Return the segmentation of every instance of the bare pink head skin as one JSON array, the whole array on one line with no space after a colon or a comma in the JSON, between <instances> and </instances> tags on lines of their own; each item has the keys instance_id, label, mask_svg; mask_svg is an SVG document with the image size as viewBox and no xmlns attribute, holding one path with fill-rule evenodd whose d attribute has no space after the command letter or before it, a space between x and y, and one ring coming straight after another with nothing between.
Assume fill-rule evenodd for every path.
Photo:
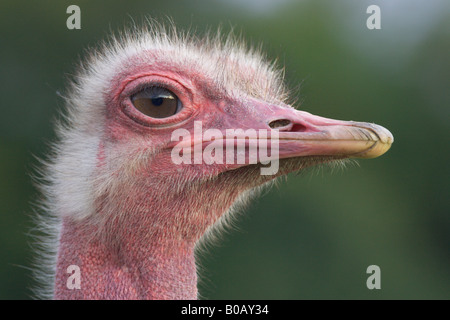
<instances>
[{"instance_id":1,"label":"bare pink head skin","mask_svg":"<svg viewBox=\"0 0 450 320\"><path fill-rule=\"evenodd\" d=\"M59 128L59 139L47 168L51 175L44 189L47 196L47 209L56 219L55 237L57 248L54 263L53 286L43 293L56 299L194 299L198 298L196 265L194 252L198 242L228 219L232 211L256 190L278 177L316 164L333 162L348 158L374 158L387 151L394 140L389 131L375 124L327 119L294 109L289 103L281 72L277 70L258 53L231 39L203 39L166 32L163 28L154 26L142 31L134 30L121 38L111 40L82 67L67 93L67 120ZM280 166L277 175L260 175L261 164L174 164L171 158L173 143L171 136L174 129L183 128L193 133L195 121L202 121L203 130L214 128L223 132L227 129L255 129L278 130ZM155 118L136 107L133 97L154 86L168 90L180 103L178 111L165 117ZM70 264L80 267L80 289L71 289L67 286Z\"/></svg>"}]
</instances>

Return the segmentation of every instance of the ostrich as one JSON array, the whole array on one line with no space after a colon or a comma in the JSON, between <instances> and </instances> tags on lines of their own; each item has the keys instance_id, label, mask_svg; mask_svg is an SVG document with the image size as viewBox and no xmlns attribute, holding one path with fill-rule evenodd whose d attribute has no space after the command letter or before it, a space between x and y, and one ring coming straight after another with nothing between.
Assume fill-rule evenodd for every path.
<instances>
[{"instance_id":1,"label":"ostrich","mask_svg":"<svg viewBox=\"0 0 450 320\"><path fill-rule=\"evenodd\" d=\"M37 272L37 277L46 284L39 292L41 298L70 299L198 299L195 252L199 242L228 222L233 212L264 186L268 186L280 176L318 164L339 162L349 158L375 158L390 149L393 139L389 131L378 125L360 122L332 120L294 109L289 102L288 92L283 83L283 72L265 58L259 50L249 49L233 36L199 37L154 24L109 38L81 64L65 95L66 112L57 127L58 138L42 171L45 178L40 181L44 198L40 224L47 233L40 264L47 267ZM219 162L174 161L174 148L183 143L203 152L214 142L216 146L248 147L251 139L257 142L270 142L269 147L278 143L278 170L272 174L261 174L269 163L258 156L256 162L251 162L251 148L244 148L244 161ZM228 129L256 129L267 133L252 139L239 134L231 139L225 134ZM200 123L201 133L214 128L215 137L194 137ZM174 140L174 130L181 130L183 134ZM78 286L69 286L71 280L78 281ZM183 155L195 157L183 148ZM237 160L237 151L230 159Z\"/></svg>"}]
</instances>

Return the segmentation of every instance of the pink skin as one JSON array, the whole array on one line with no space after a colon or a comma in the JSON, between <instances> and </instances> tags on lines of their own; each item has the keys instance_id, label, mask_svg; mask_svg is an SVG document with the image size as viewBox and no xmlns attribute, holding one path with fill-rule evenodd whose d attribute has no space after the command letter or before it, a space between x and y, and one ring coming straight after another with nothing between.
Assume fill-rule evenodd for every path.
<instances>
[{"instance_id":1,"label":"pink skin","mask_svg":"<svg viewBox=\"0 0 450 320\"><path fill-rule=\"evenodd\" d=\"M111 91L103 97L107 107L104 136L98 150L96 175L100 176L109 169L118 178L115 187L104 192L96 201L96 216L80 222L64 217L60 238L55 289L55 299L197 299L197 279L194 252L195 245L204 234L233 204L242 193L281 175L316 163L351 157L375 157L386 151L375 149L392 142L392 136L384 129L375 125L326 119L282 105L269 104L244 96L233 99L225 97L220 99L210 95L214 88L209 87L208 80L185 70L170 72L165 68L137 63L111 81ZM193 121L202 121L203 129L216 128L224 132L228 129L248 128L272 130L269 124L275 120L290 120L289 124L276 129L280 132L280 157L282 161L277 176L260 176L257 165L201 165L173 164L170 155L173 144L170 137L174 129L183 128L193 133ZM183 103L183 109L176 115L163 119L152 119L135 110L129 96L148 84L163 85L176 94ZM68 265L79 265L81 272L81 290L71 290L65 285L69 276L66 272ZM142 154L147 154L128 167L119 164ZM310 164L305 156L322 156Z\"/></svg>"}]
</instances>

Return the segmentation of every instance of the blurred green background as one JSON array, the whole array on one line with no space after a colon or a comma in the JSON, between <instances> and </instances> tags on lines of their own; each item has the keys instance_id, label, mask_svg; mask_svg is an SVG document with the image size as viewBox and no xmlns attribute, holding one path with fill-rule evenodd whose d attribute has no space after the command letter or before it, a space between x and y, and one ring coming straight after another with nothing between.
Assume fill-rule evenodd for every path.
<instances>
[{"instance_id":1,"label":"blurred green background","mask_svg":"<svg viewBox=\"0 0 450 320\"><path fill-rule=\"evenodd\" d=\"M28 234L32 226L30 202L39 196L29 176L37 162L34 156L44 157L53 138L52 121L63 106L57 92L63 90L66 77L72 73L85 48L94 45L111 31L147 16L163 19L170 15L179 28L192 27L200 32L220 24L228 31L232 26L253 44L262 43L269 57L278 58L281 66L285 66L287 82L293 89L301 83L300 95L301 109L320 115L339 119L375 122L390 129L396 141L387 154L377 159L358 161L359 165L336 171L330 169L312 170L299 176L294 175L259 199L241 216L238 228L225 235L219 246L211 247L201 260L203 278L200 284L202 297L211 299L450 299L449 133L450 85L450 1L390 0L298 1L240 0L132 1L23 1L1 0L0 8L0 299L28 299L33 281L29 269L33 256ZM81 6L81 30L68 30L66 9L71 3ZM368 30L366 7L375 3L381 7L381 30ZM381 267L381 290L368 290L366 268L373 264Z\"/></svg>"}]
</instances>

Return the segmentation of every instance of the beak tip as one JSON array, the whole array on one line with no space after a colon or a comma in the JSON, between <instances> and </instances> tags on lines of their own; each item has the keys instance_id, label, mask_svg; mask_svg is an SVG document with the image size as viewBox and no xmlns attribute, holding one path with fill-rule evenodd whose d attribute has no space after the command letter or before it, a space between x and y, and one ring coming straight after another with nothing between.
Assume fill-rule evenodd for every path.
<instances>
[{"instance_id":1,"label":"beak tip","mask_svg":"<svg viewBox=\"0 0 450 320\"><path fill-rule=\"evenodd\" d=\"M388 151L394 141L394 138L391 132L385 128L379 125L371 124L369 129L375 133L378 138L370 148L360 153L354 155L353 157L358 158L364 158L366 159L379 157Z\"/></svg>"},{"instance_id":2,"label":"beak tip","mask_svg":"<svg viewBox=\"0 0 450 320\"><path fill-rule=\"evenodd\" d=\"M377 133L382 143L391 145L394 141L394 138L391 132L387 129L381 126L377 125L376 124L377 130L378 128Z\"/></svg>"}]
</instances>

